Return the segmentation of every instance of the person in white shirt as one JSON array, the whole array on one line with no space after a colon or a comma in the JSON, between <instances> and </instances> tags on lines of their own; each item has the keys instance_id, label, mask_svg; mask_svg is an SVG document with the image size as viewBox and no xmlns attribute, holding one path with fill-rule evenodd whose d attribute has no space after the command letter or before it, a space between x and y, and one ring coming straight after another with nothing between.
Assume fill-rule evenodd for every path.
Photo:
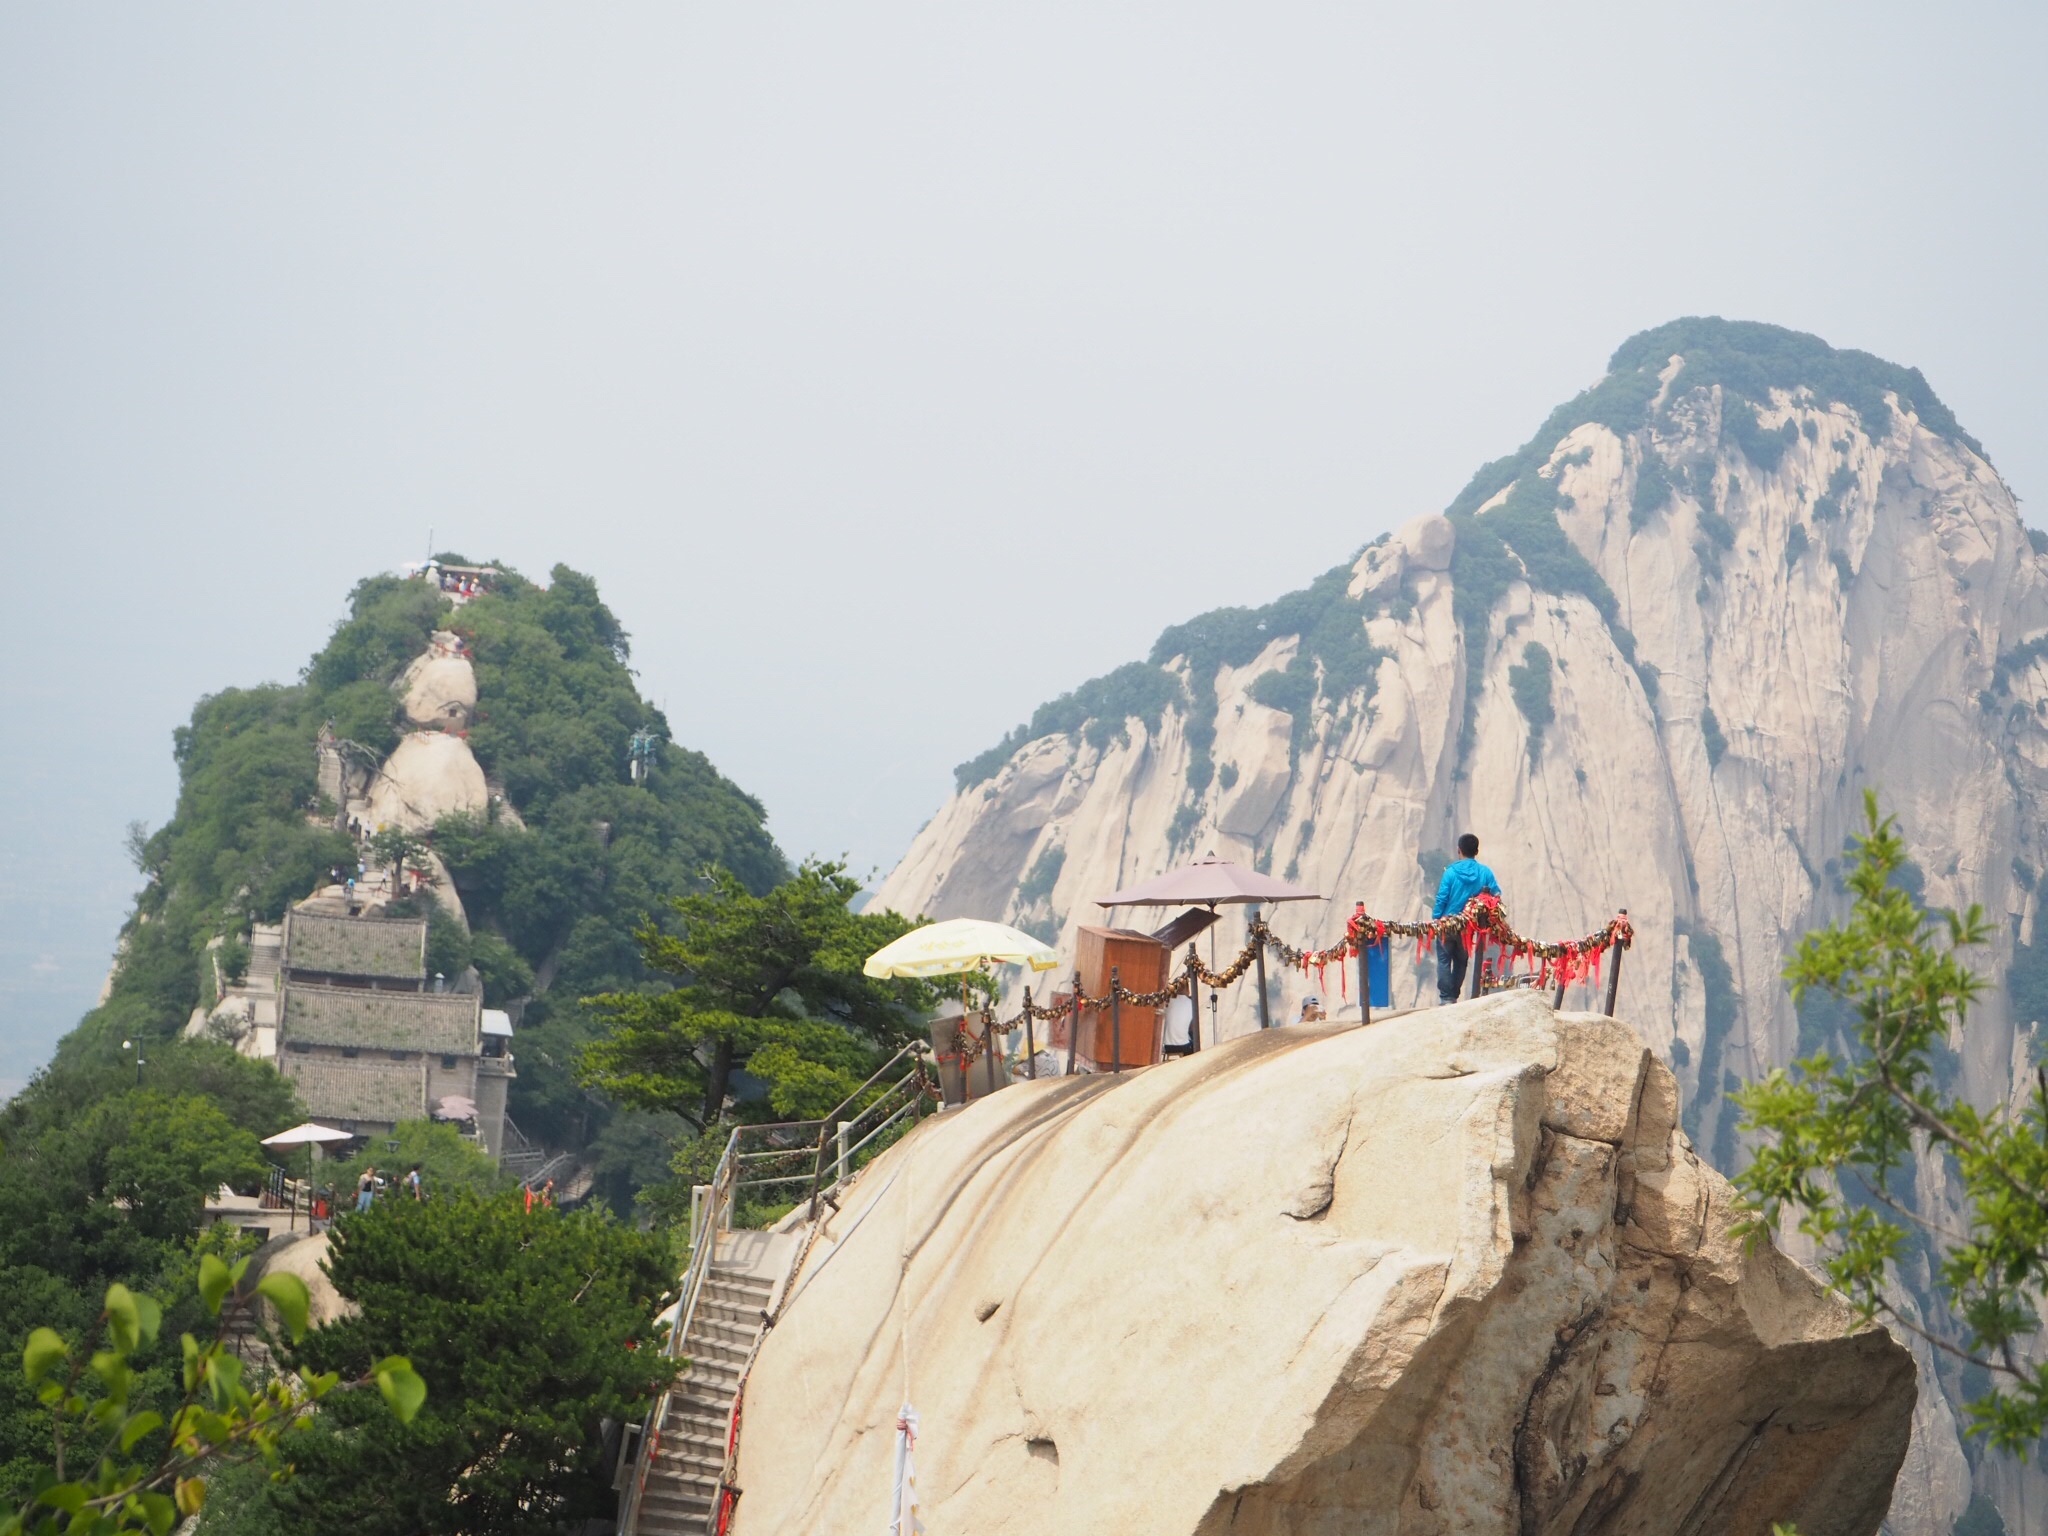
<instances>
[{"instance_id":1,"label":"person in white shirt","mask_svg":"<svg viewBox=\"0 0 2048 1536\"><path fill-rule=\"evenodd\" d=\"M1296 1022L1307 1023L1326 1020L1327 1016L1319 996L1312 994L1303 999Z\"/></svg>"},{"instance_id":2,"label":"person in white shirt","mask_svg":"<svg viewBox=\"0 0 2048 1536\"><path fill-rule=\"evenodd\" d=\"M1169 999L1165 1009L1163 1039L1163 1053L1168 1056L1185 1056L1193 1051L1192 1032L1195 1016L1195 1006L1192 998L1186 995L1177 995Z\"/></svg>"}]
</instances>

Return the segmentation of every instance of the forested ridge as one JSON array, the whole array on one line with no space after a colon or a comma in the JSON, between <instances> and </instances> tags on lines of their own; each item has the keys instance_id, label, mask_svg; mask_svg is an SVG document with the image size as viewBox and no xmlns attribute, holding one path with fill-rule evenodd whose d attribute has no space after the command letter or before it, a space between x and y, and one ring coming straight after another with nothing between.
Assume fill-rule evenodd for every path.
<instances>
[{"instance_id":1,"label":"forested ridge","mask_svg":"<svg viewBox=\"0 0 2048 1536\"><path fill-rule=\"evenodd\" d=\"M272 922L362 852L319 787L317 746L325 729L356 762L382 761L405 730L396 682L440 630L457 634L477 676L479 705L465 736L494 793L484 814L444 818L424 837L448 867L468 921L467 931L427 895L410 901L430 921L430 967L456 979L473 966L488 1001L519 1018L511 1112L529 1137L580 1154L597 1169L592 1214L525 1213L493 1167L445 1126L403 1125L392 1145L426 1168L435 1217L393 1211L409 1236L356 1240L388 1270L337 1269L345 1295L359 1283L376 1348L416 1354L430 1391L426 1413L406 1427L335 1408L297 1449L308 1475L288 1505L274 1502L258 1469L226 1479L209 1530L428 1528L420 1514L345 1507L339 1492L369 1477L411 1479L424 1509L443 1509L442 1487L477 1487L475 1465L504 1432L528 1437L527 1464L446 1529L544 1529L609 1507L598 1421L632 1415L662 1374L630 1350L675 1272L667 1233L634 1234L601 1208L632 1216L640 1187L668 1179L676 1144L694 1127L661 1107L626 1109L576 1080L584 1046L605 1027L581 998L661 995L675 982L643 960L642 931L714 878L749 898L772 892L792 873L766 829L764 808L671 734L634 682L627 634L587 576L557 565L544 586L508 571L460 607L429 582L386 575L360 581L330 639L294 682L225 689L200 700L171 743L180 786L173 819L129 838L144 883L122 932L108 995L61 1041L54 1059L0 1114L0 1336L13 1357L34 1327L88 1339L109 1284L164 1299L164 1331L134 1356L141 1404L175 1396L180 1330L208 1330L193 1288L204 1255L244 1253L252 1244L229 1225L201 1232L204 1203L220 1185L253 1192L273 1163L259 1142L305 1117L278 1070L185 1027L247 963L251 925ZM614 1272L579 1372L506 1388L503 1370L472 1380L493 1352L450 1338L389 1300L439 1263L444 1292L478 1250L495 1247L531 1273L475 1299L471 1331L532 1338L555 1326L597 1262ZM50 1456L50 1420L17 1370L0 1371L0 1493L16 1497ZM316 1329L303 1358L342 1358L349 1342ZM640 782L628 771L635 734L653 738Z\"/></svg>"},{"instance_id":2,"label":"forested ridge","mask_svg":"<svg viewBox=\"0 0 2048 1536\"><path fill-rule=\"evenodd\" d=\"M629 667L629 638L589 577L557 565L545 587L511 573L457 611L430 584L389 575L364 579L351 594L348 615L294 683L228 689L202 699L173 739L181 786L175 816L163 827L132 842L146 882L124 931L110 995L59 1045L59 1061L115 1061L121 1039L167 1040L213 995L212 938L232 968L251 921L274 922L330 868L358 857L317 791L315 746L322 724L381 760L401 734L394 682L439 628L462 635L478 676L479 706L468 744L524 826L505 818L462 818L437 827L432 842L450 868L472 926L469 934L434 911L433 968L453 976L474 962L492 1006L517 1005L521 1016L512 1115L529 1136L572 1149L599 1140L614 1197L660 1170L659 1145L640 1127L611 1127L611 1109L576 1086L572 1067L593 1026L575 999L648 985L633 929L669 896L697 888L707 864L729 868L750 891L767 891L788 873L759 803L669 735L666 719L640 695ZM629 781L629 742L642 729L660 742L644 784Z\"/></svg>"}]
</instances>

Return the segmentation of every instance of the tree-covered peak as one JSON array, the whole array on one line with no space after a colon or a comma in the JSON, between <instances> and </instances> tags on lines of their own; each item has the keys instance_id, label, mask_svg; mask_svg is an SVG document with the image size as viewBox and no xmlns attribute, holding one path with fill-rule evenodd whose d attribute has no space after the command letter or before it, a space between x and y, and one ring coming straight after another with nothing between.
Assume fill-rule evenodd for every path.
<instances>
[{"instance_id":1,"label":"tree-covered peak","mask_svg":"<svg viewBox=\"0 0 2048 1536\"><path fill-rule=\"evenodd\" d=\"M1817 400L1842 403L1855 410L1872 437L1883 437L1892 425L1887 392L1905 402L1928 428L1981 454L1981 445L1964 430L1921 373L1858 350L1834 348L1819 337L1769 324L1706 316L1680 318L1629 337L1613 354L1605 377L1553 411L1520 450L1481 466L1446 510L1452 513L1471 513L1542 464L1563 438L1583 424L1600 424L1623 436L1650 425L1662 373L1675 355L1684 361L1665 396L1668 401L1714 385L1755 407L1769 407L1773 390L1810 390Z\"/></svg>"},{"instance_id":2,"label":"tree-covered peak","mask_svg":"<svg viewBox=\"0 0 2048 1536\"><path fill-rule=\"evenodd\" d=\"M175 817L137 844L146 884L125 933L110 996L61 1047L68 1060L105 1056L122 1038L166 1039L217 995L209 943L235 954L251 921L275 922L337 865L353 868L361 853L316 782L317 740L329 726L355 762L383 762L407 729L396 684L440 632L456 634L477 678L477 710L463 735L492 789L514 813L448 819L427 836L450 873L470 927L433 915L434 968L455 977L474 964L491 1005L521 1007L522 1055L513 1111L527 1132L578 1145L604 1118L566 1073L586 1025L573 999L645 984L633 930L674 896L696 888L707 864L726 866L752 891L767 891L788 873L759 804L704 757L672 740L667 720L641 695L627 663L628 634L588 575L557 564L544 585L495 564L485 590L459 602L432 581L389 573L358 581L330 638L293 683L227 689L200 700L173 740L181 787ZM634 737L653 739L634 780Z\"/></svg>"}]
</instances>

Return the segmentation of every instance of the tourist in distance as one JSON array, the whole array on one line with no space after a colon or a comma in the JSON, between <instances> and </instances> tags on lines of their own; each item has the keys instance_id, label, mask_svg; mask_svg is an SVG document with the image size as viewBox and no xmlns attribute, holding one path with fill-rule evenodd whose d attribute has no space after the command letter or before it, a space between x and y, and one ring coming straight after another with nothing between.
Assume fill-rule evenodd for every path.
<instances>
[{"instance_id":1,"label":"tourist in distance","mask_svg":"<svg viewBox=\"0 0 2048 1536\"><path fill-rule=\"evenodd\" d=\"M1164 1018L1162 1051L1165 1056L1185 1056L1192 1051L1191 1035L1195 1011L1194 999L1186 995L1176 995L1167 1001Z\"/></svg>"},{"instance_id":2,"label":"tourist in distance","mask_svg":"<svg viewBox=\"0 0 2048 1536\"><path fill-rule=\"evenodd\" d=\"M1440 881L1432 913L1433 921L1462 913L1472 897L1484 893L1501 900L1502 892L1492 870L1477 860L1481 842L1470 832L1460 835L1457 845L1461 857L1446 868ZM1441 935L1437 944L1439 998L1442 1005L1458 1001L1467 974L1468 956L1463 933Z\"/></svg>"},{"instance_id":3,"label":"tourist in distance","mask_svg":"<svg viewBox=\"0 0 2048 1536\"><path fill-rule=\"evenodd\" d=\"M1327 1015L1320 997L1313 993L1303 998L1296 1023L1311 1023L1325 1020Z\"/></svg>"},{"instance_id":4,"label":"tourist in distance","mask_svg":"<svg viewBox=\"0 0 2048 1536\"><path fill-rule=\"evenodd\" d=\"M407 1192L416 1203L424 1201L421 1167L415 1163L406 1175L404 1182Z\"/></svg>"},{"instance_id":5,"label":"tourist in distance","mask_svg":"<svg viewBox=\"0 0 2048 1536\"><path fill-rule=\"evenodd\" d=\"M378 1182L375 1167L367 1167L358 1180L358 1187L356 1209L359 1213L369 1211L374 1201Z\"/></svg>"}]
</instances>

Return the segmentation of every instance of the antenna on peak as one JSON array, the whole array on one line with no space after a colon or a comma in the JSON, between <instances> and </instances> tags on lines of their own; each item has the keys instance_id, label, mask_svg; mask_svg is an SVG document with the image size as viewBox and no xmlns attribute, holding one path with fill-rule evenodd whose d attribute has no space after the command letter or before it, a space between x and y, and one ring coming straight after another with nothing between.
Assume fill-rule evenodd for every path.
<instances>
[{"instance_id":1,"label":"antenna on peak","mask_svg":"<svg viewBox=\"0 0 2048 1536\"><path fill-rule=\"evenodd\" d=\"M430 525L425 557L428 561L432 560L434 553L434 528Z\"/></svg>"}]
</instances>

